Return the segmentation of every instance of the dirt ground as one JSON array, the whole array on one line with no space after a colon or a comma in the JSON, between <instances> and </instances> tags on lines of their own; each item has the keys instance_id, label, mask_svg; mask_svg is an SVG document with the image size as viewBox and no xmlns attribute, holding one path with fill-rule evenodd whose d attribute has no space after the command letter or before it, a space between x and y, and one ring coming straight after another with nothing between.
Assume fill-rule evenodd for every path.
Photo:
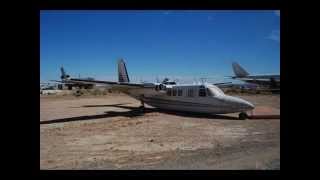
<instances>
[{"instance_id":1,"label":"dirt ground","mask_svg":"<svg viewBox=\"0 0 320 180\"><path fill-rule=\"evenodd\" d=\"M280 169L280 119L237 120L238 113L218 116L205 116L173 112L163 112L148 108L144 115L136 107L140 106L140 102L125 95L117 94L104 96L88 97L80 97L64 96L58 97L44 96L40 97L40 169ZM280 113L280 95L242 95L241 97L251 102L264 111L269 108L274 112Z\"/></svg>"}]
</instances>

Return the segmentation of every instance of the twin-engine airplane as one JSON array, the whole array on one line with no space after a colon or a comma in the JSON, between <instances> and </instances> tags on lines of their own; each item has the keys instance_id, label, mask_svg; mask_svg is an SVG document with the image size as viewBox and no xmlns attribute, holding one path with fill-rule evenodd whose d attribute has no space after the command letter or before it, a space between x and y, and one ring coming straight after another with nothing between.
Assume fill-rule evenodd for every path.
<instances>
[{"instance_id":1,"label":"twin-engine airplane","mask_svg":"<svg viewBox=\"0 0 320 180\"><path fill-rule=\"evenodd\" d=\"M224 94L222 90L218 88L218 85L211 84L193 85L178 85L174 82L171 82L166 79L161 83L131 83L127 71L125 63L121 58L118 62L118 82L109 81L89 80L70 78L65 79L65 82L70 83L88 83L110 85L110 88L118 90L140 101L143 109L145 103L151 106L161 109L177 111L181 111L199 113L220 114L240 112L239 117L244 117L246 116L245 112L254 108L254 105L247 101L242 99Z\"/></svg>"}]
</instances>

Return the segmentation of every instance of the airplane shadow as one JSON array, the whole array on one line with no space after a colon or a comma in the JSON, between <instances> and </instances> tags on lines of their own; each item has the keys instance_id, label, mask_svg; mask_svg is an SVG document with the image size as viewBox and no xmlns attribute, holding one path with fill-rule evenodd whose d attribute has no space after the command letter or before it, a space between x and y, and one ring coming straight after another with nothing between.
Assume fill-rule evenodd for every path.
<instances>
[{"instance_id":1,"label":"airplane shadow","mask_svg":"<svg viewBox=\"0 0 320 180\"><path fill-rule=\"evenodd\" d=\"M120 112L118 111L107 111L102 114L96 115L90 115L74 117L56 119L44 121L40 121L40 124L48 124L59 123L76 121L80 121L98 119L117 117L126 117L130 118L142 116L146 114L154 112L158 112L167 114L180 116L185 117L192 117L199 118L227 120L239 120L237 117L222 115L205 114L176 111L172 111L155 108L146 108L142 110L138 107L127 106L123 106L123 104L111 104L109 105L87 105L79 107L79 108L104 107L115 107L119 108L128 109L129 111Z\"/></svg>"},{"instance_id":2,"label":"airplane shadow","mask_svg":"<svg viewBox=\"0 0 320 180\"><path fill-rule=\"evenodd\" d=\"M145 108L144 112L142 113L159 112L167 114L175 115L179 116L192 117L202 118L217 119L238 120L239 120L238 117L229 116L223 115L207 114L203 113L197 113L180 111L166 110L155 108ZM141 113L141 109L139 109L139 107L126 106L122 106L125 104L113 104L109 105L91 105L81 106L84 107L114 107L126 109L135 111L136 110L140 111Z\"/></svg>"},{"instance_id":3,"label":"airplane shadow","mask_svg":"<svg viewBox=\"0 0 320 180\"><path fill-rule=\"evenodd\" d=\"M109 111L102 113L104 114L95 115L77 116L78 117L63 118L50 120L44 121L40 121L40 124L46 124L59 123L77 121L89 120L98 119L109 118L116 117L120 117L120 116L124 117L128 117L130 118L139 116L143 116L145 114L140 110L133 110L129 111L122 112L116 111Z\"/></svg>"},{"instance_id":4,"label":"airplane shadow","mask_svg":"<svg viewBox=\"0 0 320 180\"><path fill-rule=\"evenodd\" d=\"M114 107L118 106L130 104L131 103L118 103L120 104L116 104L104 105L86 105L78 107L76 108L86 107L84 108L91 107L111 107L116 106Z\"/></svg>"}]
</instances>

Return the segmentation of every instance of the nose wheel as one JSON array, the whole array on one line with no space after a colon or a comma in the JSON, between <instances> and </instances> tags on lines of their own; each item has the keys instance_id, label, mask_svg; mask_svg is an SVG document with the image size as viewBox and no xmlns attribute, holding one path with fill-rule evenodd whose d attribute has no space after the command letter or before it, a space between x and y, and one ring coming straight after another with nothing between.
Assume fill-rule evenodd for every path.
<instances>
[{"instance_id":1,"label":"nose wheel","mask_svg":"<svg viewBox=\"0 0 320 180\"><path fill-rule=\"evenodd\" d=\"M248 114L244 112L240 112L242 113L239 113L239 118L240 120L244 120L248 118Z\"/></svg>"}]
</instances>

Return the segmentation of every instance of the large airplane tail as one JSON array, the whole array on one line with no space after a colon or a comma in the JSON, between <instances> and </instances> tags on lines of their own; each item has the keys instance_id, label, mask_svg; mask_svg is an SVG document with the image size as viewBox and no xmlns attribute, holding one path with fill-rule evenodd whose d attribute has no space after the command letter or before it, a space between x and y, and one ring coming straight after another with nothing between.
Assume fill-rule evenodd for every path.
<instances>
[{"instance_id":1,"label":"large airplane tail","mask_svg":"<svg viewBox=\"0 0 320 180\"><path fill-rule=\"evenodd\" d=\"M236 77L245 77L249 75L249 73L237 63L235 62L233 62L232 65L234 73Z\"/></svg>"},{"instance_id":2,"label":"large airplane tail","mask_svg":"<svg viewBox=\"0 0 320 180\"><path fill-rule=\"evenodd\" d=\"M120 59L118 62L118 81L121 82L130 82L126 67L125 62L124 63L123 59Z\"/></svg>"},{"instance_id":3,"label":"large airplane tail","mask_svg":"<svg viewBox=\"0 0 320 180\"><path fill-rule=\"evenodd\" d=\"M63 67L60 68L61 72L61 80L65 80L69 78L70 76L67 74L66 73Z\"/></svg>"}]
</instances>

